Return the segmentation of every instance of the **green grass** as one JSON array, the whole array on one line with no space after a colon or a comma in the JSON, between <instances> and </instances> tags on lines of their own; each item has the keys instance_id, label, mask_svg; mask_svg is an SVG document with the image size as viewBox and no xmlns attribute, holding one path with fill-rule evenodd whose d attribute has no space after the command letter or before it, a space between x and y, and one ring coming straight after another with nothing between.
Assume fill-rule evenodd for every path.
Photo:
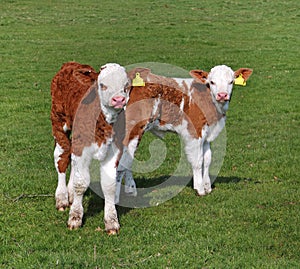
<instances>
[{"instance_id":1,"label":"green grass","mask_svg":"<svg viewBox=\"0 0 300 269\"><path fill-rule=\"evenodd\" d=\"M299 3L293 0L283 1L194 1L85 1L9 1L1 1L0 22L1 65L0 70L0 191L0 268L298 268L300 263L300 239L299 124L300 120L299 85ZM53 163L53 140L51 136L50 109L50 81L63 62L71 60L86 63L98 68L106 62L117 62L126 65L142 62L158 62L172 64L188 70L198 68L207 70L217 64L226 64L234 68L249 67L255 70L246 87L235 87L226 126L227 140L226 156L212 195L198 198L188 185L178 196L156 207L140 209L118 208L122 230L119 236L109 237L103 231L103 201L89 190L84 199L86 213L83 228L70 232L66 227L68 212L56 212L54 198L57 177ZM180 143L171 134L166 140L172 152L160 169L148 174L135 174L140 185L172 174L171 164L177 159L176 146ZM142 159L149 156L147 144L153 138L147 134L136 156Z\"/></svg>"}]
</instances>

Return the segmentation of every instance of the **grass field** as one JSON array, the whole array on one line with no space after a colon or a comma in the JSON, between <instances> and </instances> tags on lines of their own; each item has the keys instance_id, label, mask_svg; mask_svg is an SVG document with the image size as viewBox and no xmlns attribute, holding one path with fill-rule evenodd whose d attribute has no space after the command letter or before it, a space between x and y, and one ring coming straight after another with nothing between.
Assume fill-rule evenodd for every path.
<instances>
[{"instance_id":1,"label":"grass field","mask_svg":"<svg viewBox=\"0 0 300 269\"><path fill-rule=\"evenodd\" d=\"M300 2L292 0L237 1L232 0L176 1L109 1L105 0L63 1L29 0L19 1L7 0L0 3L0 103L0 203L0 268L300 268L300 188L299 171L300 133L299 48ZM216 64L226 64L234 68L249 67L255 70L246 87L235 87L226 125L227 146L225 159L211 195L199 199L190 185L174 198L156 207L134 209L118 207L121 231L119 236L109 237L103 232L103 200L89 190L84 199L85 219L83 228L70 232L66 227L68 212L56 212L54 198L57 177L53 162L53 144L50 119L50 81L62 64L71 60L86 63L98 68L106 62L117 62L125 66L141 62L168 63L188 70L199 68L208 70ZM155 172L136 175L138 185L170 175L169 164L174 161L168 157L165 164ZM147 158L147 142L153 138L147 134L138 152L137 158ZM166 141L176 156L177 137L169 135Z\"/></svg>"}]
</instances>

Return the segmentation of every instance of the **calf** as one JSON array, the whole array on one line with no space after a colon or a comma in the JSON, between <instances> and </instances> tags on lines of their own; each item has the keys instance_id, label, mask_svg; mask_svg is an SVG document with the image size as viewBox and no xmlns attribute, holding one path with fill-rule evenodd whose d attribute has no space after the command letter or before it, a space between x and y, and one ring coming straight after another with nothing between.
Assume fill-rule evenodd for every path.
<instances>
[{"instance_id":1,"label":"calf","mask_svg":"<svg viewBox=\"0 0 300 269\"><path fill-rule=\"evenodd\" d=\"M128 77L124 68L117 64L107 64L102 67L100 73L95 72L93 68L87 65L82 65L74 62L70 62L63 65L52 81L51 88L52 102L51 115L53 135L55 139L54 161L58 176L58 184L55 195L56 199L56 206L58 210L63 210L71 204L68 223L68 228L73 229L80 227L82 223L83 212L82 201L83 195L90 183L89 167L92 157L100 161L101 184L105 200L104 216L105 226L108 233L116 233L120 229L114 202L116 182L116 163L120 150L114 146L113 138L114 134L113 125L118 115L128 100L130 85ZM70 163L72 159L70 179L66 188L66 170Z\"/></svg>"},{"instance_id":2,"label":"calf","mask_svg":"<svg viewBox=\"0 0 300 269\"><path fill-rule=\"evenodd\" d=\"M193 78L185 79L171 78L167 78L151 74L150 69L137 68L128 73L132 79L137 73L146 83L145 86L133 87L130 94L130 98L126 108L126 135L123 142L124 146L124 151L118 167L116 202L119 202L119 193L122 179L125 175L125 189L136 196L136 189L131 170L134 154L141 139L144 132L149 130L156 135L163 136L164 132L169 131L174 132L180 135L185 145L185 150L188 160L192 167L193 173L193 186L197 193L201 196L212 192L209 174L209 168L211 161L211 155L210 142L216 138L225 126L226 114L231 96L234 79L240 76L246 81L252 73L252 70L247 68L241 68L235 71L224 65L213 67L209 73L201 70L192 70L190 73Z\"/></svg>"}]
</instances>

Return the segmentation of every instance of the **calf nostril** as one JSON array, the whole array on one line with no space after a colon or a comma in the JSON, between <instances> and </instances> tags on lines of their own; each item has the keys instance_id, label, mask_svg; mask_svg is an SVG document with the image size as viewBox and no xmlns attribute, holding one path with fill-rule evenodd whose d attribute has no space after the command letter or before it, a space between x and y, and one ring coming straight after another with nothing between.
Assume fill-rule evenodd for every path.
<instances>
[{"instance_id":1,"label":"calf nostril","mask_svg":"<svg viewBox=\"0 0 300 269\"><path fill-rule=\"evenodd\" d=\"M125 97L121 96L117 96L119 97L113 97L113 99L111 99L115 102L120 102L121 103L125 102Z\"/></svg>"},{"instance_id":2,"label":"calf nostril","mask_svg":"<svg viewBox=\"0 0 300 269\"><path fill-rule=\"evenodd\" d=\"M225 98L229 95L226 93L218 93L218 96L221 98Z\"/></svg>"}]
</instances>

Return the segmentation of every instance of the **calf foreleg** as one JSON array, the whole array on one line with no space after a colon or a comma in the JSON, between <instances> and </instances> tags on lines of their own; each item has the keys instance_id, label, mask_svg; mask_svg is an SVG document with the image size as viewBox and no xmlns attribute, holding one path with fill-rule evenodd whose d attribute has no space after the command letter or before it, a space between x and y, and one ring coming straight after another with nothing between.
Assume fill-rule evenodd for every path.
<instances>
[{"instance_id":1,"label":"calf foreleg","mask_svg":"<svg viewBox=\"0 0 300 269\"><path fill-rule=\"evenodd\" d=\"M100 167L101 181L101 185L104 196L105 201L104 210L104 215L105 229L108 234L115 234L119 232L120 226L118 221L117 212L115 206L116 182L116 177L117 173L115 165L116 161L118 155L116 151L110 148L107 157L101 162Z\"/></svg>"},{"instance_id":2,"label":"calf foreleg","mask_svg":"<svg viewBox=\"0 0 300 269\"><path fill-rule=\"evenodd\" d=\"M88 153L83 152L82 156L72 156L73 182L73 187L74 195L73 202L70 209L68 224L69 229L74 229L79 228L82 224L83 213L83 208L82 204L83 196L88 187L90 183L89 165L90 165L91 158Z\"/></svg>"},{"instance_id":3,"label":"calf foreleg","mask_svg":"<svg viewBox=\"0 0 300 269\"><path fill-rule=\"evenodd\" d=\"M211 162L211 155L210 142L206 141L205 141L203 145L204 158L203 167L203 178L204 190L206 194L210 193L212 191L210 178L209 174L209 170Z\"/></svg>"},{"instance_id":4,"label":"calf foreleg","mask_svg":"<svg viewBox=\"0 0 300 269\"><path fill-rule=\"evenodd\" d=\"M192 167L193 173L193 186L195 190L196 190L198 195L202 196L206 194L204 187L203 174L203 140L200 138L196 139L196 138L185 139L185 149L188 161L189 161Z\"/></svg>"}]
</instances>

